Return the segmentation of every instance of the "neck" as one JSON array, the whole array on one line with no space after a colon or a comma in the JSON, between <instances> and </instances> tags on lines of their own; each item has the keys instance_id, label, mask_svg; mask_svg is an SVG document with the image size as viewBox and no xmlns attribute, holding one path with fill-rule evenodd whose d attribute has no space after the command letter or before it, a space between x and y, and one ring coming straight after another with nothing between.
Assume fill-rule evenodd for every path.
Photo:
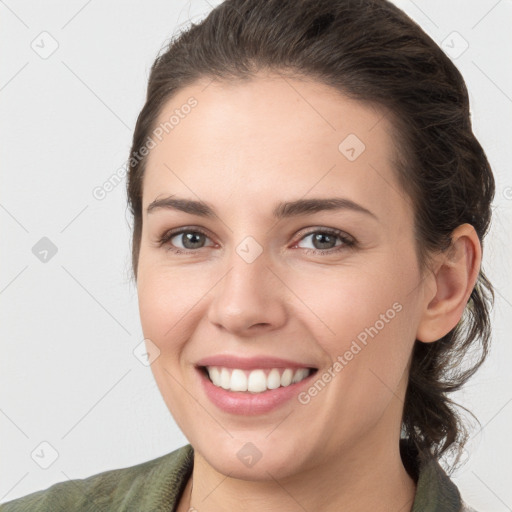
<instances>
[{"instance_id":1,"label":"neck","mask_svg":"<svg viewBox=\"0 0 512 512\"><path fill-rule=\"evenodd\" d=\"M294 512L298 510L322 510L328 512L360 512L370 510L376 512L394 510L409 512L413 504L416 488L415 483L404 468L400 457L398 440L394 445L381 443L376 444L366 441L364 446L355 446L348 452L337 454L321 465L287 478L261 481L250 481L229 477L217 472L195 451L194 456L194 467L192 475L183 493L179 512L198 510L202 512L216 512L239 509L242 502L247 512L279 510L283 512Z\"/></svg>"}]
</instances>

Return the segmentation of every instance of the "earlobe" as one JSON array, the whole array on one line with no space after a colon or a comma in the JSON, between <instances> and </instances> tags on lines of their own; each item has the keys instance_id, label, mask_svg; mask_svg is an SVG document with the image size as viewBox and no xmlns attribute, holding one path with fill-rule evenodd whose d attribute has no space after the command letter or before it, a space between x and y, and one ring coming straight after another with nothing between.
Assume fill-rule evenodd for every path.
<instances>
[{"instance_id":1,"label":"earlobe","mask_svg":"<svg viewBox=\"0 0 512 512\"><path fill-rule=\"evenodd\" d=\"M425 296L425 302L422 317L417 330L416 339L425 343L437 341L453 329L460 320L478 277L481 263L481 245L477 234L473 226L469 224L461 224L452 233L452 245L447 251L439 255L436 264L436 270L432 278L435 282L435 296Z\"/></svg>"}]
</instances>

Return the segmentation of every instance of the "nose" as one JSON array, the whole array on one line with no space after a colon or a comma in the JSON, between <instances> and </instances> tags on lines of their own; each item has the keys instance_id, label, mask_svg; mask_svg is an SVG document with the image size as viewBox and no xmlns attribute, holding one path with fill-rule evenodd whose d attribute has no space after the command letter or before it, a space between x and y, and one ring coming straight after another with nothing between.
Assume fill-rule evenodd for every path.
<instances>
[{"instance_id":1,"label":"nose","mask_svg":"<svg viewBox=\"0 0 512 512\"><path fill-rule=\"evenodd\" d=\"M286 323L287 315L285 306L286 300L286 287L269 265L268 259L262 254L249 264L233 250L228 272L212 291L213 296L208 313L209 321L221 329L239 336L254 336L255 334L269 332L280 328Z\"/></svg>"}]
</instances>

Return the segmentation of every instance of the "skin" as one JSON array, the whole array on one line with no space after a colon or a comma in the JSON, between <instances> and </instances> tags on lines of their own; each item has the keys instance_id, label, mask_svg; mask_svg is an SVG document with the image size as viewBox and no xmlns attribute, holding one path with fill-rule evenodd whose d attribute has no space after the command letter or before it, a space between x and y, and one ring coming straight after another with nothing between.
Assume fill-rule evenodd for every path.
<instances>
[{"instance_id":1,"label":"skin","mask_svg":"<svg viewBox=\"0 0 512 512\"><path fill-rule=\"evenodd\" d=\"M178 510L220 511L237 510L242 502L244 510L410 511L415 495L415 483L406 472L399 455L400 425L413 341L435 342L458 323L477 277L481 259L480 244L474 228L466 223L453 232L453 252L435 256L431 272L421 276L415 253L412 204L398 184L393 169L394 146L392 125L379 109L347 98L328 86L312 81L261 73L248 82L200 81L183 89L166 104L157 122L163 122L192 95L199 104L150 152L143 184L143 225L137 280L140 315L144 336L157 346L161 355L150 365L165 403L195 450L193 473L182 496ZM252 356L261 354L314 363L322 375L348 350L358 334L374 324L397 302L402 308L306 406L294 399L268 414L247 417L225 413L210 402L202 390L194 365L202 357L224 353ZM272 216L272 207L282 200L346 197L368 209L378 218L351 210L322 211L276 221ZM206 202L214 208L217 216L210 219L166 208L145 212L150 202L170 195ZM173 253L171 247L184 248L181 234L161 247L157 241L167 230L183 227L202 228L208 235L186 254ZM335 236L330 245L315 245L312 234L324 228L338 229L357 240L357 246L334 252L343 242ZM350 134L355 134L367 146L357 159L350 162L337 147ZM260 244L262 253L249 264L235 250L248 235ZM253 443L263 455L253 467L246 467L236 455L247 442ZM323 255L308 254L308 249L324 250Z\"/></svg>"}]
</instances>

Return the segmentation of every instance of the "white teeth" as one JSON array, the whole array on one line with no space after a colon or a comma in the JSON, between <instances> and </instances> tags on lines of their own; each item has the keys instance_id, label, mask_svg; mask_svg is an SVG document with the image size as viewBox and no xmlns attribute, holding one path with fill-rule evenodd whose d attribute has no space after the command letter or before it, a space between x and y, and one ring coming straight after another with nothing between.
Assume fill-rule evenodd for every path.
<instances>
[{"instance_id":1,"label":"white teeth","mask_svg":"<svg viewBox=\"0 0 512 512\"><path fill-rule=\"evenodd\" d=\"M308 369L304 368L300 368L302 369L297 369L293 377L292 382L293 383L299 382L300 381L304 379L309 373Z\"/></svg>"},{"instance_id":2,"label":"white teeth","mask_svg":"<svg viewBox=\"0 0 512 512\"><path fill-rule=\"evenodd\" d=\"M281 377L278 369L274 368L270 372L267 378L266 386L270 389L275 389L281 386Z\"/></svg>"},{"instance_id":3,"label":"white teeth","mask_svg":"<svg viewBox=\"0 0 512 512\"><path fill-rule=\"evenodd\" d=\"M220 378L221 380L219 369L216 367L211 367L209 373L210 377L212 381L216 386L220 386Z\"/></svg>"},{"instance_id":4,"label":"white teeth","mask_svg":"<svg viewBox=\"0 0 512 512\"><path fill-rule=\"evenodd\" d=\"M231 391L247 391L247 378L244 372L238 369L233 369L231 376L230 387Z\"/></svg>"},{"instance_id":5,"label":"white teeth","mask_svg":"<svg viewBox=\"0 0 512 512\"><path fill-rule=\"evenodd\" d=\"M292 384L299 382L309 376L312 370L305 368L301 368L294 370L289 368L283 369L274 368L266 371L262 369L247 371L239 369L231 369L223 367L206 367L211 380L215 386L228 390L241 392L248 391L252 393L260 393L280 387L286 387Z\"/></svg>"},{"instance_id":6,"label":"white teeth","mask_svg":"<svg viewBox=\"0 0 512 512\"><path fill-rule=\"evenodd\" d=\"M230 375L229 371L225 368L222 368L220 376L220 381L219 385L226 390L230 388Z\"/></svg>"},{"instance_id":7,"label":"white teeth","mask_svg":"<svg viewBox=\"0 0 512 512\"><path fill-rule=\"evenodd\" d=\"M267 388L267 378L263 370L255 370L249 374L247 390L254 393L264 392ZM234 370L233 374L239 370Z\"/></svg>"},{"instance_id":8,"label":"white teeth","mask_svg":"<svg viewBox=\"0 0 512 512\"><path fill-rule=\"evenodd\" d=\"M289 369L286 369L283 373L281 377L281 386L285 387L291 384L293 376L293 370Z\"/></svg>"}]
</instances>

